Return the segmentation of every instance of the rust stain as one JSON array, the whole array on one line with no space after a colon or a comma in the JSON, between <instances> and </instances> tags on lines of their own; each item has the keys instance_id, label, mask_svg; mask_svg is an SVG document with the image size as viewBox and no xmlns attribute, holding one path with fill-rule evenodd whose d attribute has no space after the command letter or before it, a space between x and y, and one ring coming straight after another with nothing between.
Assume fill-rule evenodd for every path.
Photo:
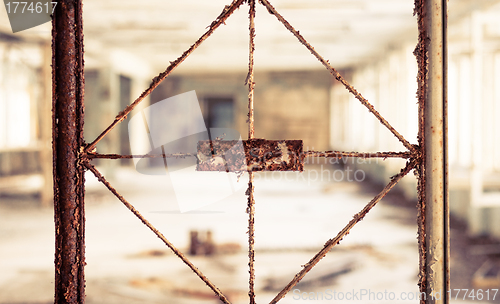
<instances>
[{"instance_id":1,"label":"rust stain","mask_svg":"<svg viewBox=\"0 0 500 304\"><path fill-rule=\"evenodd\" d=\"M418 146L416 146L413 153L411 152L356 152L334 151L326 151L322 152L318 151L304 151L304 157L317 157L334 158L351 157L364 158L362 159L371 158L384 158L382 159L391 158L418 158L419 150Z\"/></svg>"},{"instance_id":2,"label":"rust stain","mask_svg":"<svg viewBox=\"0 0 500 304\"><path fill-rule=\"evenodd\" d=\"M55 253L55 303L85 303L85 280L84 276L85 256L85 244L84 240L85 226L84 201L84 170L81 164L81 148L84 144L83 134L84 112L84 76L82 6L82 1L60 1L56 7L52 24L52 57L53 102L52 106L53 132L54 216L56 236Z\"/></svg>"},{"instance_id":3,"label":"rust stain","mask_svg":"<svg viewBox=\"0 0 500 304\"><path fill-rule=\"evenodd\" d=\"M248 249L249 264L248 262L249 270L249 291L248 293L251 304L255 304L255 293L254 289L255 281L255 227L254 228L255 220L255 210L254 187L253 183L254 179L253 172L249 172L249 182L247 190L245 193L248 197L247 202L247 212L249 216L248 221Z\"/></svg>"},{"instance_id":4,"label":"rust stain","mask_svg":"<svg viewBox=\"0 0 500 304\"><path fill-rule=\"evenodd\" d=\"M245 151L249 151L248 148L253 149L252 145L259 141L254 139L255 135L254 116L254 91L255 87L254 74L254 63L255 41L255 16L256 12L255 7L255 0L248 0L249 8L249 57L248 74L246 79L246 83L249 91L248 96L248 110L249 108L248 119L249 127L248 140L245 145ZM248 199L247 212L249 216L248 221L248 244L249 260L248 264L249 268L249 292L248 292L250 304L255 304L255 251L254 247L255 239L254 235L255 209L255 205L253 179L253 166L250 166L248 188L246 192ZM238 159L243 159L247 158L247 155L241 155Z\"/></svg>"},{"instance_id":5,"label":"rust stain","mask_svg":"<svg viewBox=\"0 0 500 304\"><path fill-rule=\"evenodd\" d=\"M231 150L240 141L227 141L223 140L207 141L200 141L198 144L198 152L196 156L198 160L197 171L220 171L225 172L262 171L303 171L303 165L305 158L310 157L339 158L345 157L368 158L401 158L406 159L415 158L419 158L419 149L417 145L414 152L355 152L333 151L303 151L303 144L301 140L274 140L255 139L242 141L244 148L244 153L235 149ZM122 158L118 155L100 155L89 157L102 158ZM172 154L168 157L178 157L195 156L195 154L185 153L187 154ZM161 157L161 155L154 156L135 156L136 157ZM125 157L130 158L134 156L126 155Z\"/></svg>"},{"instance_id":6,"label":"rust stain","mask_svg":"<svg viewBox=\"0 0 500 304\"><path fill-rule=\"evenodd\" d=\"M417 216L419 255L419 280L418 284L421 293L427 293L428 283L426 277L427 244L425 238L426 233L425 222L426 205L425 190L425 132L424 134L425 122L424 111L426 104L428 66L428 36L426 20L426 8L424 0L415 0L414 5L414 13L417 17L418 30L419 30L418 42L414 51L418 65L417 82L418 86L417 90L418 106L418 124L419 128L418 135L418 142L420 149L420 161L415 171L417 178L417 191L418 195L417 210ZM420 303L425 304L425 300L423 298Z\"/></svg>"},{"instance_id":7,"label":"rust stain","mask_svg":"<svg viewBox=\"0 0 500 304\"><path fill-rule=\"evenodd\" d=\"M101 154L94 152L90 153L87 153L82 156L90 160L93 159L121 159L144 158L178 158L195 157L198 155L195 153L182 153L160 154L155 154L135 155L131 155L109 154Z\"/></svg>"},{"instance_id":8,"label":"rust stain","mask_svg":"<svg viewBox=\"0 0 500 304\"><path fill-rule=\"evenodd\" d=\"M248 172L259 171L303 171L303 145L302 140L277 140L252 139L243 141L229 140L224 140L202 141L198 142L198 162L196 170L199 171ZM231 149L242 142L243 150L239 149Z\"/></svg>"},{"instance_id":9,"label":"rust stain","mask_svg":"<svg viewBox=\"0 0 500 304\"><path fill-rule=\"evenodd\" d=\"M254 91L255 87L254 74L254 64L255 42L255 0L248 0L249 8L249 56L248 73L245 82L246 85L248 85L248 111L248 118L249 128L248 139L253 139L255 135L254 118Z\"/></svg>"}]
</instances>

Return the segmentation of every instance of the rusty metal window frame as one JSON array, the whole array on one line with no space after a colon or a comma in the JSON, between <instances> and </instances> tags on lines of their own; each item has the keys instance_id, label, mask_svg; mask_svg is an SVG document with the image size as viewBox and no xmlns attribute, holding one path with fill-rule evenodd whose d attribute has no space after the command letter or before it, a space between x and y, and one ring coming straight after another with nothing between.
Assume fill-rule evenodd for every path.
<instances>
[{"instance_id":1,"label":"rusty metal window frame","mask_svg":"<svg viewBox=\"0 0 500 304\"><path fill-rule=\"evenodd\" d=\"M96 158L117 159L139 157L152 157L147 155L133 155L99 154L94 150L97 143L120 122L234 12L244 3L249 4L249 68L245 83L248 87L248 141L254 140L254 64L255 10L256 0L235 0L223 10L199 39L163 72L153 79L151 85L131 104L118 114L114 120L95 140L88 144L84 142L83 134L84 112L84 77L82 0L63 0L56 8L53 18L52 42L53 58L53 157L55 225L56 229L55 276L55 303L85 303L85 241L84 172L89 170L135 215L179 257L219 298L224 303L230 303L221 291L211 282L159 231L150 223L122 196L112 186L90 161ZM335 70L306 40L297 30L292 27L267 0L258 1L283 24L323 65L357 99L406 147L407 151L367 153L334 151L305 151L304 157L375 157L384 158L393 157L407 159L406 166L397 174L391 177L391 181L333 238L327 241L322 249L303 266L290 282L270 303L277 303L336 245L340 242L359 221L412 169L418 177L418 237L420 257L420 268L419 281L420 291L430 296L432 292L445 290L443 298L439 301L432 298L422 299L422 303L448 303L449 278L448 263L449 250L446 145L446 17L446 0L416 0L414 11L418 18L419 40L415 52L419 68L417 77L419 109L418 114L419 122L418 145L412 145L385 120L366 99ZM255 304L254 231L255 209L253 174L250 170L247 193L249 272L249 302ZM160 157L190 156L187 154L165 154Z\"/></svg>"}]
</instances>

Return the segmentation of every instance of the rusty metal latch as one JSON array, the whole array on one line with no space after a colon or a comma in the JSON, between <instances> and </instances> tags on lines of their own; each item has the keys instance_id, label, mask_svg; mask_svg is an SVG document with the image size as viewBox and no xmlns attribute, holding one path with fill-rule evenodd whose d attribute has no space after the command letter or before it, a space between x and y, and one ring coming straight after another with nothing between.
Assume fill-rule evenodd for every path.
<instances>
[{"instance_id":1,"label":"rusty metal latch","mask_svg":"<svg viewBox=\"0 0 500 304\"><path fill-rule=\"evenodd\" d=\"M303 161L304 157L302 140L278 140L251 139L247 140L207 140L198 142L196 171L220 171L224 172L265 171L303 171Z\"/></svg>"}]
</instances>

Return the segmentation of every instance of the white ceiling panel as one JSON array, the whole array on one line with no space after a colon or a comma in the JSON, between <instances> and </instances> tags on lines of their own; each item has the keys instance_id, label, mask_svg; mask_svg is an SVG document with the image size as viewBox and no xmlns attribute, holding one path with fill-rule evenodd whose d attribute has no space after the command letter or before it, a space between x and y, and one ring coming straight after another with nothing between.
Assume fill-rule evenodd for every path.
<instances>
[{"instance_id":1,"label":"white ceiling panel","mask_svg":"<svg viewBox=\"0 0 500 304\"><path fill-rule=\"evenodd\" d=\"M104 64L115 51L126 52L141 59L156 73L162 71L200 37L231 0L147 0L143 1L121 0L84 0L84 25L87 62L94 65ZM394 46L404 41L417 41L416 18L413 14L414 0L270 0L276 9L327 59L337 68L343 68L364 63L378 57ZM225 71L246 69L248 54L248 5L244 4L208 39L183 63L180 72L201 71ZM316 60L262 5L258 4L256 20L256 69L271 70L317 69L322 67ZM474 9L492 8L497 12L499 0L449 0L450 23L467 15ZM50 37L50 23L18 33L23 36ZM0 11L0 30L9 32L9 25L5 11ZM494 27L489 27L487 33L495 33Z\"/></svg>"}]
</instances>

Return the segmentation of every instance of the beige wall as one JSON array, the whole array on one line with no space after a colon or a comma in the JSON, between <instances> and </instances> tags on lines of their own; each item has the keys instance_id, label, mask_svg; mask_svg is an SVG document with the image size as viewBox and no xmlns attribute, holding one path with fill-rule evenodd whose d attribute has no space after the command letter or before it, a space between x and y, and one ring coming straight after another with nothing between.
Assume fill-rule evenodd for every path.
<instances>
[{"instance_id":1,"label":"beige wall","mask_svg":"<svg viewBox=\"0 0 500 304\"><path fill-rule=\"evenodd\" d=\"M257 86L255 100L256 137L264 137L268 139L303 139L305 150L327 150L329 135L329 105L331 78L327 71L317 72L274 72L256 75Z\"/></svg>"},{"instance_id":2,"label":"beige wall","mask_svg":"<svg viewBox=\"0 0 500 304\"><path fill-rule=\"evenodd\" d=\"M326 150L329 146L329 115L330 87L332 79L328 71L266 72L256 73L255 78L256 83L254 105L255 103L255 137L269 139L304 139L304 149ZM248 137L248 125L246 121L248 112L248 89L244 84L246 73L222 73L220 74L194 74L168 77L153 93L151 99L152 103L189 91L195 90L200 102L209 97L233 97L235 104L234 128L238 130L244 139Z\"/></svg>"}]
</instances>

